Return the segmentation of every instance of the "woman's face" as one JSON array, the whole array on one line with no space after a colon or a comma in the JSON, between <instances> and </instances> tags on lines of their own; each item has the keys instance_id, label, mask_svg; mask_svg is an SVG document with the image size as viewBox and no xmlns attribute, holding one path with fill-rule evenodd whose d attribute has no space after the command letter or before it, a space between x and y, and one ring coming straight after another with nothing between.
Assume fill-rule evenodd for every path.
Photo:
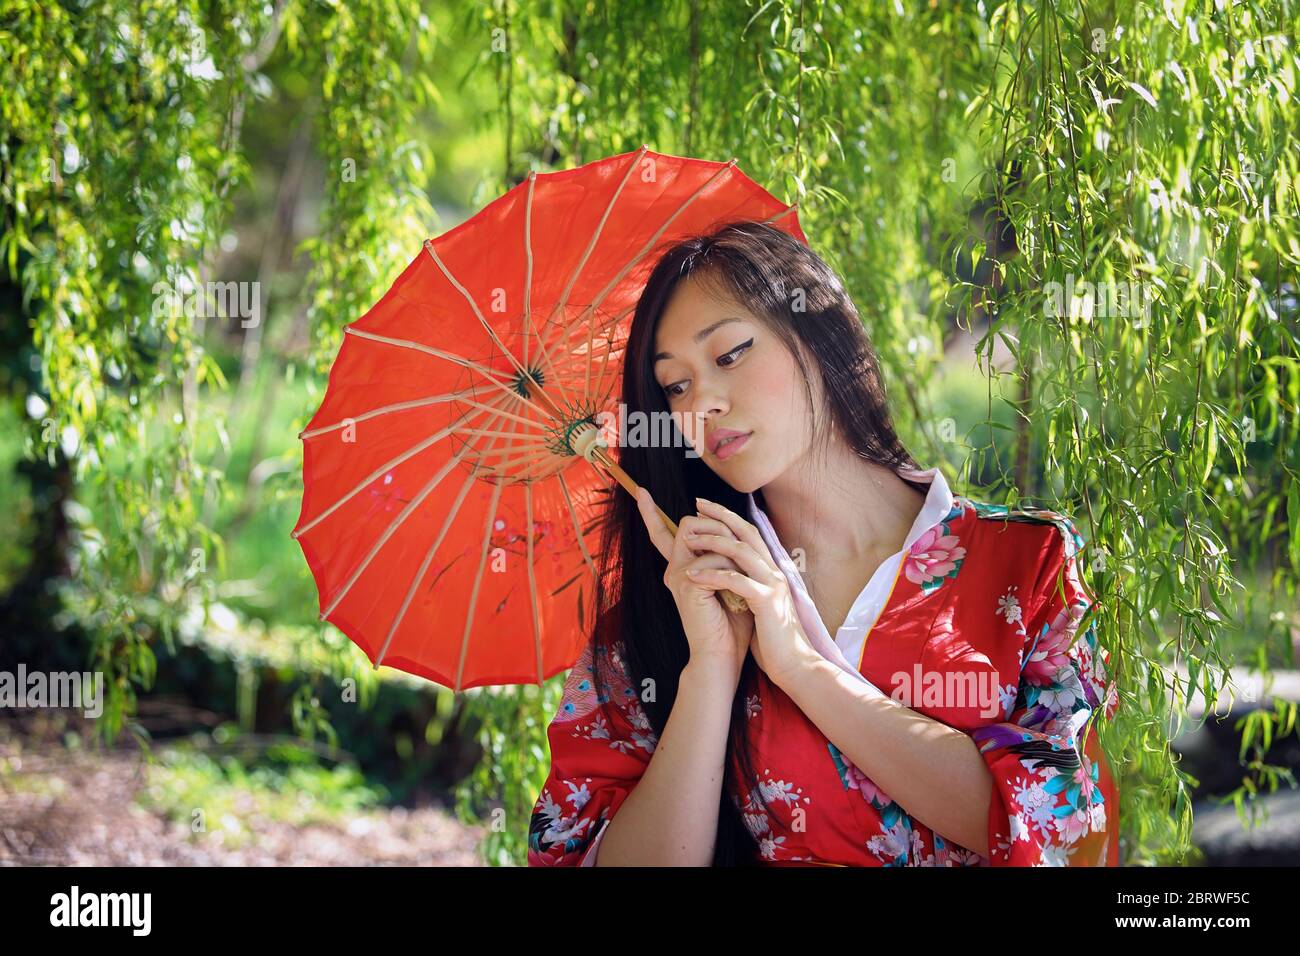
<instances>
[{"instance_id":1,"label":"woman's face","mask_svg":"<svg viewBox=\"0 0 1300 956\"><path fill-rule=\"evenodd\" d=\"M692 276L678 283L656 327L653 352L653 374L679 430L706 464L735 490L746 494L764 486L805 454L813 442L807 397L798 366L782 340L717 282ZM722 429L751 434L730 451L723 445L720 456L713 448Z\"/></svg>"}]
</instances>

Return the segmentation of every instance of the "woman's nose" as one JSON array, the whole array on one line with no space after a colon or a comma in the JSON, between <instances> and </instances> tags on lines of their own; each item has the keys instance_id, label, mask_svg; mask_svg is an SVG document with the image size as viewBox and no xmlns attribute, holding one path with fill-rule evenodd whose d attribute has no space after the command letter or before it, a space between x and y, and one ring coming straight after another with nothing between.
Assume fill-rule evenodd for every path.
<instances>
[{"instance_id":1,"label":"woman's nose","mask_svg":"<svg viewBox=\"0 0 1300 956\"><path fill-rule=\"evenodd\" d=\"M695 395L691 407L692 414L702 421L708 418L724 415L729 405L727 400L720 390L714 389L706 385L701 385Z\"/></svg>"},{"instance_id":2,"label":"woman's nose","mask_svg":"<svg viewBox=\"0 0 1300 956\"><path fill-rule=\"evenodd\" d=\"M690 409L691 421L686 424L690 430L684 432L698 448L703 449L710 421L725 417L729 406L727 400L716 393L706 394L700 393Z\"/></svg>"}]
</instances>

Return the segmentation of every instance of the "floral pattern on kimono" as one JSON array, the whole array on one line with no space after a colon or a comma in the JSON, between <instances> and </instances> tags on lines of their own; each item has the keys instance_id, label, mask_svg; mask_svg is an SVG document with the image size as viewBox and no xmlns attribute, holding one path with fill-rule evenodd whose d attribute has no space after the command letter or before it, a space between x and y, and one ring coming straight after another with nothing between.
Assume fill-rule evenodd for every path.
<instances>
[{"instance_id":1,"label":"floral pattern on kimono","mask_svg":"<svg viewBox=\"0 0 1300 956\"><path fill-rule=\"evenodd\" d=\"M926 531L913 543L904 559L903 570L907 580L920 586L923 592L930 593L938 589L946 579L956 578L967 551L960 544L958 535L952 533L950 521L962 515L960 507L955 506L946 519L939 525Z\"/></svg>"},{"instance_id":2,"label":"floral pattern on kimono","mask_svg":"<svg viewBox=\"0 0 1300 956\"><path fill-rule=\"evenodd\" d=\"M768 865L939 866L1117 865L1117 789L1100 749L1095 722L1114 715L1117 701L1088 611L1093 602L1080 580L1076 557L1083 544L1069 519L1052 511L1006 508L955 496L951 509L915 539L862 646L857 667L873 685L890 695L892 679L913 669L947 675L976 672L983 678L978 706L923 699L907 705L970 736L994 779L984 847L961 847L912 817L820 730L785 692L761 674L744 701L752 778L733 775L730 797L755 840L757 862ZM615 652L609 672L623 677L616 687L597 694L588 649L567 678L563 700L548 730L553 765L531 815L529 865L593 865L604 830L651 760L657 740Z\"/></svg>"},{"instance_id":3,"label":"floral pattern on kimono","mask_svg":"<svg viewBox=\"0 0 1300 956\"><path fill-rule=\"evenodd\" d=\"M768 808L779 805L793 817L797 814L806 815L807 809L799 804L810 802L810 798L803 793L803 789L792 782L774 779L767 771L756 779L755 785L749 788L743 801L732 799L740 811L744 823L758 846L758 854L761 860L772 862L779 858L791 861L812 862L812 856L779 855L786 847L787 837L779 833Z\"/></svg>"},{"instance_id":4,"label":"floral pattern on kimono","mask_svg":"<svg viewBox=\"0 0 1300 956\"><path fill-rule=\"evenodd\" d=\"M1019 689L1004 720L972 731L996 784L989 817L991 858L993 865L1048 866L1100 866L1117 864L1117 794L1099 745L1094 722L1101 713L1111 720L1118 707L1117 687L1108 683L1094 623L1079 631L1093 600L1080 581L1077 556L1082 541L1071 520L1059 514L1037 510L1010 515L1010 520L1048 520L1059 532L1028 599L1034 602L1023 608L1015 585L998 598L995 615L1023 640Z\"/></svg>"},{"instance_id":5,"label":"floral pattern on kimono","mask_svg":"<svg viewBox=\"0 0 1300 956\"><path fill-rule=\"evenodd\" d=\"M600 673L607 681L613 673L613 683L598 685L593 660L593 643L589 641L565 681L561 701L547 731L552 757L551 769L531 815L528 845L528 865L582 865L610 819L638 781L655 750L657 737L628 679L625 666L616 651L606 655Z\"/></svg>"},{"instance_id":6,"label":"floral pattern on kimono","mask_svg":"<svg viewBox=\"0 0 1300 956\"><path fill-rule=\"evenodd\" d=\"M871 836L866 843L867 849L882 861L885 866L906 866L914 843L910 817L884 791L877 786L841 751L833 744L828 742L828 748L845 790L856 790L878 813L880 820L879 833Z\"/></svg>"}]
</instances>

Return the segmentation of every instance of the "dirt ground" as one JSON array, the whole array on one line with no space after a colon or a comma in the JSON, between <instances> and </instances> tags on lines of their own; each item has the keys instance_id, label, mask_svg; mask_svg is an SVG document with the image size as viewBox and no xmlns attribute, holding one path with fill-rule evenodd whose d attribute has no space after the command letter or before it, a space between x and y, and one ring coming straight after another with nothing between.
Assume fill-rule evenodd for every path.
<instances>
[{"instance_id":1,"label":"dirt ground","mask_svg":"<svg viewBox=\"0 0 1300 956\"><path fill-rule=\"evenodd\" d=\"M50 748L34 751L0 744L0 760L8 769L0 775L0 866L51 865L162 866L405 865L482 866L475 849L481 835L438 806L360 811L336 823L299 826L263 818L249 824L256 837L239 846L224 846L221 829L192 833L187 823L169 820L136 804L135 796L146 783L144 761L138 751L76 752Z\"/></svg>"}]
</instances>

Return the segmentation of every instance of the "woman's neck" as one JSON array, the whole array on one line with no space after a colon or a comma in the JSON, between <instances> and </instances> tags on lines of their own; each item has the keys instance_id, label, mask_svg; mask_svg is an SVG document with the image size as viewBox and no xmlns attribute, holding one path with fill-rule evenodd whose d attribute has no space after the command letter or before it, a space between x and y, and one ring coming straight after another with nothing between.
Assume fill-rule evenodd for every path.
<instances>
[{"instance_id":1,"label":"woman's neck","mask_svg":"<svg viewBox=\"0 0 1300 956\"><path fill-rule=\"evenodd\" d=\"M927 497L904 482L892 469L863 460L841 441L833 440L824 458L812 454L761 489L766 512L778 536L789 553L800 547L810 565L831 562L858 562L883 557L900 550Z\"/></svg>"}]
</instances>

